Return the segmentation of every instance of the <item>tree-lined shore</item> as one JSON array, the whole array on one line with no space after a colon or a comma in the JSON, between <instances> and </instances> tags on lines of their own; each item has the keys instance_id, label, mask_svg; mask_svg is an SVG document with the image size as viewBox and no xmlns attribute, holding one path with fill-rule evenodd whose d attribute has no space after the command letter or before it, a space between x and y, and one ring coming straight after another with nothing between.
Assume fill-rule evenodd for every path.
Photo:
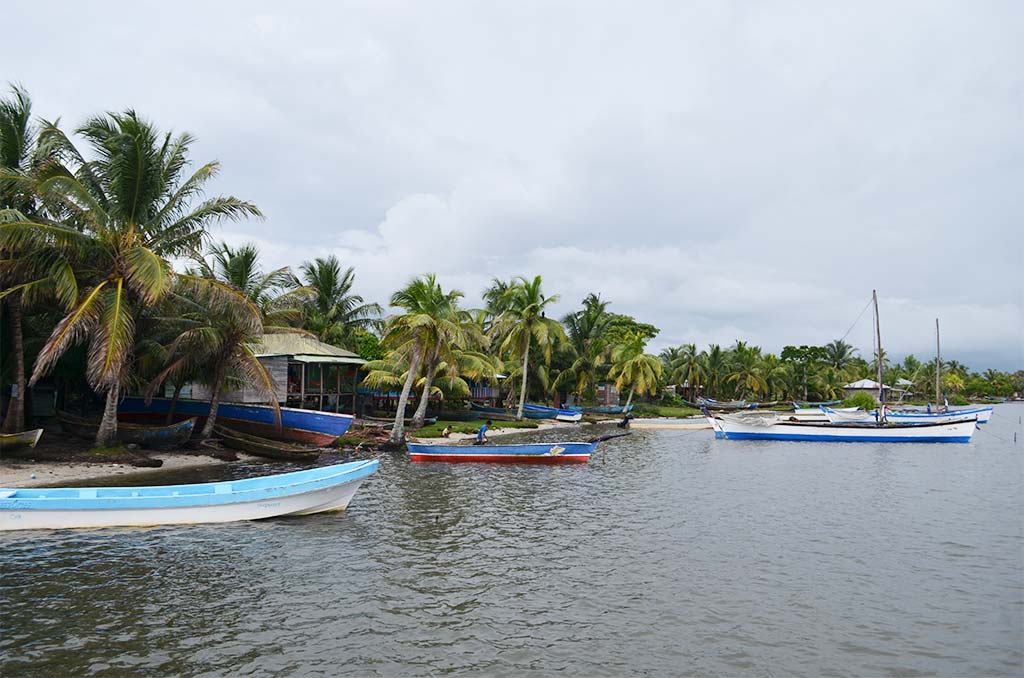
<instances>
[{"instance_id":1,"label":"tree-lined shore","mask_svg":"<svg viewBox=\"0 0 1024 678\"><path fill-rule=\"evenodd\" d=\"M207 197L203 189L222 169L216 161L196 165L190 153L195 141L189 133L169 134L133 110L97 115L71 131L34 115L27 91L14 86L0 102L0 293L3 320L0 379L7 400L3 431L26 429L26 390L44 378L58 378L100 398L105 405L96 444L109 445L115 438L117 400L126 391L150 395L196 382L210 386L211 413L200 435L211 436L221 394L242 383L275 402L272 379L253 353L264 333L299 332L356 352L367 360L363 385L400 393L391 440L401 442L408 409L414 427L423 426L430 396L454 407L469 395L471 382L501 384L508 405L521 420L524 404L572 396L576 402L594 402L600 383L614 383L628 403L641 398L671 405L698 398L769 400L828 400L842 397L844 383L875 375L875 355L864 356L840 339L821 346L786 346L777 356L742 341L700 349L691 342L653 354L647 351L659 328L615 311L611 300L588 294L576 310L556 319L548 316L560 296L549 293L540 274L495 280L482 292L483 308L467 308L462 290L445 289L433 273L414 276L387 301L393 314L355 294L356 267L333 256L310 259L295 266L265 271L255 245L231 245L214 238L218 223L264 218L255 203L232 196ZM954 397L1005 396L1024 390L1024 372L974 371L952 359L943 363L944 390ZM936 365L909 357L894 365L884 356L887 384L906 378L917 393L929 393Z\"/></svg>"}]
</instances>

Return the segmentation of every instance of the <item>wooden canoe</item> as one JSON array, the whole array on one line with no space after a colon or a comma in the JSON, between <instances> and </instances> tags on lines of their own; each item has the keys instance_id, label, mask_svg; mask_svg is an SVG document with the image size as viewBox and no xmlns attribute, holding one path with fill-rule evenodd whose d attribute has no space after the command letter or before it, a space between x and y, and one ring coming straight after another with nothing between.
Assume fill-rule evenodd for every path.
<instances>
[{"instance_id":1,"label":"wooden canoe","mask_svg":"<svg viewBox=\"0 0 1024 678\"><path fill-rule=\"evenodd\" d=\"M0 434L0 452L9 452L27 448L34 448L42 434L43 428L7 434Z\"/></svg>"},{"instance_id":2,"label":"wooden canoe","mask_svg":"<svg viewBox=\"0 0 1024 678\"><path fill-rule=\"evenodd\" d=\"M316 446L272 440L241 432L219 425L214 425L214 434L224 446L258 456L283 460L308 460L318 457L320 449Z\"/></svg>"},{"instance_id":3,"label":"wooden canoe","mask_svg":"<svg viewBox=\"0 0 1024 678\"><path fill-rule=\"evenodd\" d=\"M150 426L118 422L116 438L119 442L136 444L146 447L155 447L181 445L188 441L195 427L196 419L195 417L166 426ZM95 439L100 425L99 421L75 415L58 410L57 416L62 428L70 434L87 439Z\"/></svg>"}]
</instances>

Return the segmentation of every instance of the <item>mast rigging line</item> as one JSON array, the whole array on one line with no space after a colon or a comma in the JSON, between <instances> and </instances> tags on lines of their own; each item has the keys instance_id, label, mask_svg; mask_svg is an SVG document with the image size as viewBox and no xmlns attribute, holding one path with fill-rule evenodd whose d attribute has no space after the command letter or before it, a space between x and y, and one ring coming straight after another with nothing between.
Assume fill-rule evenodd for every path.
<instances>
[{"instance_id":1,"label":"mast rigging line","mask_svg":"<svg viewBox=\"0 0 1024 678\"><path fill-rule=\"evenodd\" d=\"M858 323L862 317L864 313L873 304L873 299L869 299L867 303L858 316L854 322L842 337L839 341L844 341L846 338Z\"/></svg>"}]
</instances>

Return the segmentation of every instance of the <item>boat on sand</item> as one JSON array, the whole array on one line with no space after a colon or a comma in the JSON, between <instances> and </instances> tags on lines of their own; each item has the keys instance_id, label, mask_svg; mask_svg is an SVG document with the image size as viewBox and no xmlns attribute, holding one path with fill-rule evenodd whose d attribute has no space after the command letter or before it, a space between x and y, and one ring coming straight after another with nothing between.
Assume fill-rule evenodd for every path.
<instances>
[{"instance_id":1,"label":"boat on sand","mask_svg":"<svg viewBox=\"0 0 1024 678\"><path fill-rule=\"evenodd\" d=\"M0 434L0 453L5 452L11 452L28 448L34 448L43 433L43 428L25 431L5 434Z\"/></svg>"},{"instance_id":2,"label":"boat on sand","mask_svg":"<svg viewBox=\"0 0 1024 678\"><path fill-rule=\"evenodd\" d=\"M195 417L165 426L151 426L118 422L116 438L120 443L132 443L147 447L177 446L186 443L191 436L196 422ZM62 428L70 434L87 439L95 439L100 426L100 421L89 418L58 411L57 416Z\"/></svg>"}]
</instances>

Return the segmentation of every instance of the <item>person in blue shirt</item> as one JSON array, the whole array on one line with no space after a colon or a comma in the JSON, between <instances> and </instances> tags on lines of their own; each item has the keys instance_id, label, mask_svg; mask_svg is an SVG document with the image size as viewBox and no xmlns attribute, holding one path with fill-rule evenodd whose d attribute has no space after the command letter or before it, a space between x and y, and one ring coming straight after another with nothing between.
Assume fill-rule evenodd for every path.
<instances>
[{"instance_id":1,"label":"person in blue shirt","mask_svg":"<svg viewBox=\"0 0 1024 678\"><path fill-rule=\"evenodd\" d=\"M481 445L486 444L488 440L485 434L491 425L491 420L487 420L479 429L477 433L476 438L475 445Z\"/></svg>"}]
</instances>

